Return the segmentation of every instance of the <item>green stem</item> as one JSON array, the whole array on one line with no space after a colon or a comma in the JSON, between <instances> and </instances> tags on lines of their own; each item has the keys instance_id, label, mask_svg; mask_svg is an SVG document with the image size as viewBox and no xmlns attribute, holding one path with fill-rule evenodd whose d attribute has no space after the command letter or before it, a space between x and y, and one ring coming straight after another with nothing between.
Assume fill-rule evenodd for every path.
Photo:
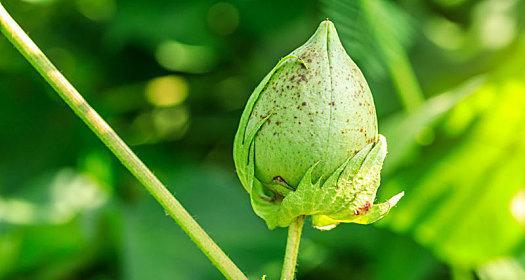
<instances>
[{"instance_id":1,"label":"green stem","mask_svg":"<svg viewBox=\"0 0 525 280\"><path fill-rule=\"evenodd\" d=\"M285 254L281 276L281 280L293 280L295 275L295 270L296 268L300 242L301 238L302 230L304 223L304 216L300 216L291 223L288 230L288 235L286 249Z\"/></svg>"},{"instance_id":2,"label":"green stem","mask_svg":"<svg viewBox=\"0 0 525 280\"><path fill-rule=\"evenodd\" d=\"M136 177L174 220L188 235L193 241L227 279L248 279L208 235L160 181L132 151L116 133L86 101L82 96L69 82L49 60L13 19L0 2L0 28L2 32L8 39L57 92L60 96L83 121L113 153L130 172Z\"/></svg>"}]
</instances>

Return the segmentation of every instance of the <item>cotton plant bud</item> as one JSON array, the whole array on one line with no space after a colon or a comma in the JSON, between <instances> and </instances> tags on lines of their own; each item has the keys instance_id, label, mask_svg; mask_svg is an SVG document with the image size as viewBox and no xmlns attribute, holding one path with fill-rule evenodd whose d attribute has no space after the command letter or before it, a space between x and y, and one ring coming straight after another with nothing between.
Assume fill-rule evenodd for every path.
<instances>
[{"instance_id":1,"label":"cotton plant bud","mask_svg":"<svg viewBox=\"0 0 525 280\"><path fill-rule=\"evenodd\" d=\"M387 150L385 138L378 133L376 112L371 92L362 73L343 48L333 23L325 19L312 37L303 45L279 61L253 92L243 112L234 143L234 158L237 172L243 186L250 195L254 212L265 220L269 228L286 227L298 216L311 215L314 228L329 229L342 222L350 222L366 224L380 220L396 203L403 196L402 192L384 203L373 204L380 181L380 173Z\"/></svg>"}]
</instances>

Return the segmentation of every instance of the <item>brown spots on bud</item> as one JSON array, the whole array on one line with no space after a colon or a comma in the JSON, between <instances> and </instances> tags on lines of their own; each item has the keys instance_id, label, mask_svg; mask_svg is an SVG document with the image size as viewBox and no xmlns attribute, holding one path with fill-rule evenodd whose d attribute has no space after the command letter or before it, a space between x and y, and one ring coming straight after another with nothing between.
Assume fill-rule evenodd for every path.
<instances>
[{"instance_id":1,"label":"brown spots on bud","mask_svg":"<svg viewBox=\"0 0 525 280\"><path fill-rule=\"evenodd\" d=\"M245 126L250 129L260 122L262 113L271 116L271 121L266 122L254 136L257 146L254 150L257 174L258 178L265 183L271 183L275 175L277 182L281 179L274 174L282 174L293 185L297 185L307 168L317 161L324 161L317 169L320 176L333 171L351 155L364 148L366 143L377 143L377 120L372 98L366 83L358 69L345 55L344 51L337 43L327 49L325 44L309 44L305 47L296 51L291 55L297 58L281 64L271 72L270 78L265 80L267 84L261 88L256 101L253 105L252 111L258 115L250 118ZM361 204L350 210L350 214ZM318 50L316 54L313 50ZM362 93L363 88L366 92Z\"/></svg>"},{"instance_id":2,"label":"brown spots on bud","mask_svg":"<svg viewBox=\"0 0 525 280\"><path fill-rule=\"evenodd\" d=\"M284 184L287 185L287 182L280 176L275 176L273 179L273 181L280 184Z\"/></svg>"},{"instance_id":3,"label":"brown spots on bud","mask_svg":"<svg viewBox=\"0 0 525 280\"><path fill-rule=\"evenodd\" d=\"M299 77L301 82L302 81L307 82L307 79L305 75L304 74L300 74Z\"/></svg>"},{"instance_id":4,"label":"brown spots on bud","mask_svg":"<svg viewBox=\"0 0 525 280\"><path fill-rule=\"evenodd\" d=\"M354 215L363 215L367 213L371 207L372 206L370 202L366 202L363 206L360 207L355 210L354 211Z\"/></svg>"}]
</instances>

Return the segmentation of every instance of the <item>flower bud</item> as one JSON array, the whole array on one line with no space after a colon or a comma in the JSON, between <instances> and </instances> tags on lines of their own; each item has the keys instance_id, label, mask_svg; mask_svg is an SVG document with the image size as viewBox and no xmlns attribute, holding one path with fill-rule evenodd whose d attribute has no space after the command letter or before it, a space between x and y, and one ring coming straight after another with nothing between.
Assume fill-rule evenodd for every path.
<instances>
[{"instance_id":1,"label":"flower bud","mask_svg":"<svg viewBox=\"0 0 525 280\"><path fill-rule=\"evenodd\" d=\"M313 36L303 45L279 61L253 92L243 113L234 143L234 158L237 171L242 184L251 196L252 205L256 213L265 220L269 228L286 227L299 215L312 215L313 226L322 229L329 229L341 222L371 223L383 217L401 198L402 193L382 204L373 204L379 184L381 167L386 154L386 139L377 132L377 118L371 92L362 73L343 48L334 25L326 19L321 24Z\"/></svg>"}]
</instances>

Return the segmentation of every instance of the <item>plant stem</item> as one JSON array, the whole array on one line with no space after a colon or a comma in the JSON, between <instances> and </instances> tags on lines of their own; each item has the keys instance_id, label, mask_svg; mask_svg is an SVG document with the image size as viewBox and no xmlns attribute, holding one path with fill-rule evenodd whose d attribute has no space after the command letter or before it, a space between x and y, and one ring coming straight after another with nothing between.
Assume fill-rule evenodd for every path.
<instances>
[{"instance_id":1,"label":"plant stem","mask_svg":"<svg viewBox=\"0 0 525 280\"><path fill-rule=\"evenodd\" d=\"M285 254L281 276L281 280L293 280L295 275L295 271L297 263L297 260L302 231L303 226L305 217L304 216L300 216L293 221L290 225L288 231L288 235L286 249Z\"/></svg>"},{"instance_id":2,"label":"plant stem","mask_svg":"<svg viewBox=\"0 0 525 280\"><path fill-rule=\"evenodd\" d=\"M86 101L82 96L69 82L49 60L13 19L0 2L0 28L2 32L8 39L56 91L75 113L97 136L113 153L121 162L143 185L193 241L227 279L248 279L208 235L184 208L180 203L148 168L132 151L116 133Z\"/></svg>"}]
</instances>

